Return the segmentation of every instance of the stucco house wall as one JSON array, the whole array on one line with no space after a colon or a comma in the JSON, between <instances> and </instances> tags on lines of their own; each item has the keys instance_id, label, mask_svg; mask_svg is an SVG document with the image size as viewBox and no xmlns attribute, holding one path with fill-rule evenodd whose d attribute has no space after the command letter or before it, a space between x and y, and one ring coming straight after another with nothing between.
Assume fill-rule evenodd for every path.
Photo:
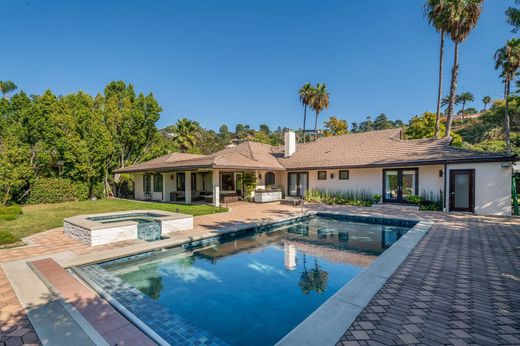
<instances>
[{"instance_id":1,"label":"stucco house wall","mask_svg":"<svg viewBox=\"0 0 520 346\"><path fill-rule=\"evenodd\" d=\"M447 191L450 191L449 171L453 169L475 169L475 214L502 215L511 215L511 191L512 169L511 165L507 165L503 166L501 162L488 162L490 163L452 164L447 165L448 174L447 185ZM447 202L449 204L449 197L447 192Z\"/></svg>"}]
</instances>

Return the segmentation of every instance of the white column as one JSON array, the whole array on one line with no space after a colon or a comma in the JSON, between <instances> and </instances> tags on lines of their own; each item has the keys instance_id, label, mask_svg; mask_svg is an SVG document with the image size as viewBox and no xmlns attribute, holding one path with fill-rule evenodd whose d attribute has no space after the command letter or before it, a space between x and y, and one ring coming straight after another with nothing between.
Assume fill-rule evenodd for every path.
<instances>
[{"instance_id":1,"label":"white column","mask_svg":"<svg viewBox=\"0 0 520 346\"><path fill-rule=\"evenodd\" d=\"M167 196L167 191L166 187L167 183L166 184L167 180L168 177L166 173L160 173L162 174L163 184L163 196L162 200L163 202L167 202L169 200L169 196Z\"/></svg>"},{"instance_id":2,"label":"white column","mask_svg":"<svg viewBox=\"0 0 520 346\"><path fill-rule=\"evenodd\" d=\"M213 182L212 180L213 188L213 205L218 207L219 205L220 207L220 187L219 170L214 169L212 173Z\"/></svg>"},{"instance_id":3,"label":"white column","mask_svg":"<svg viewBox=\"0 0 520 346\"><path fill-rule=\"evenodd\" d=\"M191 204L191 173L190 171L186 171L185 174L185 204Z\"/></svg>"}]
</instances>

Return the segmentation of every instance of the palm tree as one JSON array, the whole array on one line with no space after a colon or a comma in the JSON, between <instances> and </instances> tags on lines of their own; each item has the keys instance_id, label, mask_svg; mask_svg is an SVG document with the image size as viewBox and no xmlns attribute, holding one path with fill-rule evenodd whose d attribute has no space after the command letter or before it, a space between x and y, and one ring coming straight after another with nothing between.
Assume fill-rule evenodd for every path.
<instances>
[{"instance_id":1,"label":"palm tree","mask_svg":"<svg viewBox=\"0 0 520 346\"><path fill-rule=\"evenodd\" d=\"M487 107L487 104L491 103L491 97L489 96L484 96L482 99L483 105L484 103L484 108L483 110L485 111Z\"/></svg>"},{"instance_id":2,"label":"palm tree","mask_svg":"<svg viewBox=\"0 0 520 346\"><path fill-rule=\"evenodd\" d=\"M501 76L504 76L505 92L505 106L504 119L505 135L506 151L511 152L510 133L509 104L510 84L520 67L520 39L513 38L507 42L505 46L497 50L494 56L495 62L495 68L502 70Z\"/></svg>"},{"instance_id":3,"label":"palm tree","mask_svg":"<svg viewBox=\"0 0 520 346\"><path fill-rule=\"evenodd\" d=\"M438 139L440 128L440 115L442 91L443 67L444 41L447 24L445 8L445 0L427 0L424 6L424 12L429 22L440 34L440 56L439 61L438 84L437 104L436 111L436 116L434 137Z\"/></svg>"},{"instance_id":4,"label":"palm tree","mask_svg":"<svg viewBox=\"0 0 520 346\"><path fill-rule=\"evenodd\" d=\"M444 109L445 108L449 105L450 100L450 96L448 95L445 96L445 97L441 99L441 105ZM459 105L460 103L459 95L456 95L455 98L455 105Z\"/></svg>"},{"instance_id":5,"label":"palm tree","mask_svg":"<svg viewBox=\"0 0 520 346\"><path fill-rule=\"evenodd\" d=\"M317 138L317 126L319 113L323 110L328 108L329 102L329 94L326 87L326 83L317 83L316 87L313 90L310 102L310 106L316 113L315 119L314 140L318 139Z\"/></svg>"},{"instance_id":6,"label":"palm tree","mask_svg":"<svg viewBox=\"0 0 520 346\"><path fill-rule=\"evenodd\" d=\"M465 107L466 102L472 102L474 101L474 97L472 93L468 92L464 92L458 96L457 97L458 100L461 104L462 102L462 108L460 112L463 116Z\"/></svg>"},{"instance_id":7,"label":"palm tree","mask_svg":"<svg viewBox=\"0 0 520 346\"><path fill-rule=\"evenodd\" d=\"M306 136L305 132L306 126L306 110L310 103L311 97L313 93L313 88L311 84L312 83L306 83L300 88L299 93L300 101L304 107L304 111L303 130L303 141L305 144Z\"/></svg>"},{"instance_id":8,"label":"palm tree","mask_svg":"<svg viewBox=\"0 0 520 346\"><path fill-rule=\"evenodd\" d=\"M15 83L9 80L7 81L0 81L0 92L1 92L3 97L6 98L7 96L5 95L17 89L17 87Z\"/></svg>"},{"instance_id":9,"label":"palm tree","mask_svg":"<svg viewBox=\"0 0 520 346\"><path fill-rule=\"evenodd\" d=\"M447 111L447 120L445 137L449 137L451 132L452 118L453 111L456 99L457 79L458 79L459 65L458 63L459 55L458 51L460 43L466 40L470 32L476 25L482 11L483 0L452 0L445 3L446 7L447 33L448 32L451 39L454 43L454 59L451 76L450 95Z\"/></svg>"},{"instance_id":10,"label":"palm tree","mask_svg":"<svg viewBox=\"0 0 520 346\"><path fill-rule=\"evenodd\" d=\"M179 146L180 152L185 153L191 148L195 146L196 142L196 134L199 128L199 124L197 122L189 120L187 118L179 119L173 127L173 141Z\"/></svg>"}]
</instances>

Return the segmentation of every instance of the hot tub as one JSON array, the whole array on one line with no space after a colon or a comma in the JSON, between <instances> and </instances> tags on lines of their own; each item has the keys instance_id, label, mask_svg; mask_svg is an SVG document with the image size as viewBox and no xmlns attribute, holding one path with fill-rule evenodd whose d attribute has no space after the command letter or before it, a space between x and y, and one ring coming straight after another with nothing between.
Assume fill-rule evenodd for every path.
<instances>
[{"instance_id":1,"label":"hot tub","mask_svg":"<svg viewBox=\"0 0 520 346\"><path fill-rule=\"evenodd\" d=\"M64 219L64 233L75 239L84 243L90 246L101 245L128 240L142 239L148 241L152 241L161 239L176 231L187 230L193 228L193 218L191 215L155 210L134 210L128 211L86 215L80 215Z\"/></svg>"}]
</instances>

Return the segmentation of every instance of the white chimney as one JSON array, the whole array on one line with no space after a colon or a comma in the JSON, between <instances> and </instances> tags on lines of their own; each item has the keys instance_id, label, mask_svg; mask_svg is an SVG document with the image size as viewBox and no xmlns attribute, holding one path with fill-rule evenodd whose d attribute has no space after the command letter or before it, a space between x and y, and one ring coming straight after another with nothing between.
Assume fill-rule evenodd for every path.
<instances>
[{"instance_id":1,"label":"white chimney","mask_svg":"<svg viewBox=\"0 0 520 346\"><path fill-rule=\"evenodd\" d=\"M296 152L296 135L294 131L290 130L289 130L285 132L284 143L285 147L285 151L284 155L285 157L289 157Z\"/></svg>"}]
</instances>

